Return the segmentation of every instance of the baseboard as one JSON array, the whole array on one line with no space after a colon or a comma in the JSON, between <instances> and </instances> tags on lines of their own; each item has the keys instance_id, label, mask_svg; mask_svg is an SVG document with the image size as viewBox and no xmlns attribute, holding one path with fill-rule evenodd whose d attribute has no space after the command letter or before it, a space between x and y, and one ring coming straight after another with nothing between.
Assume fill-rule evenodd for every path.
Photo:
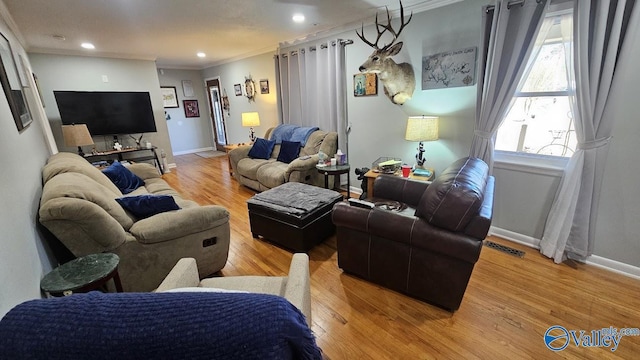
<instances>
[{"instance_id":1,"label":"baseboard","mask_svg":"<svg viewBox=\"0 0 640 360\"><path fill-rule=\"evenodd\" d=\"M179 155L190 154L200 152L211 151L215 151L216 149L212 147L205 147L207 148L194 149L182 151L173 152L173 155Z\"/></svg>"},{"instance_id":2,"label":"baseboard","mask_svg":"<svg viewBox=\"0 0 640 360\"><path fill-rule=\"evenodd\" d=\"M596 255L592 255L586 260L586 264L594 266L626 276L640 280L640 267L638 267L602 257ZM540 239L538 239L507 230L491 226L489 233L504 239L539 250L540 246Z\"/></svg>"},{"instance_id":3,"label":"baseboard","mask_svg":"<svg viewBox=\"0 0 640 360\"><path fill-rule=\"evenodd\" d=\"M494 235L507 240L536 249L539 249L540 240L532 237L521 234L508 230L491 226L489 232L490 235Z\"/></svg>"}]
</instances>

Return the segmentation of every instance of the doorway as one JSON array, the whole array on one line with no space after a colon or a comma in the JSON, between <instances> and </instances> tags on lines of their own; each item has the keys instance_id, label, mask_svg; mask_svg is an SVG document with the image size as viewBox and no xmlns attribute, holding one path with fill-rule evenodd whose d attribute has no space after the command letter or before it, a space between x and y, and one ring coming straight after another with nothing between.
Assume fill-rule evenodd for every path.
<instances>
[{"instance_id":1,"label":"doorway","mask_svg":"<svg viewBox=\"0 0 640 360\"><path fill-rule=\"evenodd\" d=\"M206 80L206 82L212 126L214 131L214 142L217 150L221 151L225 151L224 146L227 145L227 141L225 121L222 106L221 97L220 83L219 79Z\"/></svg>"}]
</instances>

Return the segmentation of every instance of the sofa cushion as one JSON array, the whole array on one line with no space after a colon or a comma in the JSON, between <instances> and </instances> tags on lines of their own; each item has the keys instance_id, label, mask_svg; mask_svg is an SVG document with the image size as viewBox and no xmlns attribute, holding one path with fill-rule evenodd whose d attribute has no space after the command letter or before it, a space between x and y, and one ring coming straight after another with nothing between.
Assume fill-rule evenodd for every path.
<instances>
[{"instance_id":1,"label":"sofa cushion","mask_svg":"<svg viewBox=\"0 0 640 360\"><path fill-rule=\"evenodd\" d=\"M269 159L275 145L275 141L258 138L253 145L248 155L249 157L257 159Z\"/></svg>"},{"instance_id":2,"label":"sofa cushion","mask_svg":"<svg viewBox=\"0 0 640 360\"><path fill-rule=\"evenodd\" d=\"M123 166L120 162L116 161L111 165L101 171L120 189L123 194L127 194L133 191L144 184L144 181L134 174L129 170Z\"/></svg>"},{"instance_id":3,"label":"sofa cushion","mask_svg":"<svg viewBox=\"0 0 640 360\"><path fill-rule=\"evenodd\" d=\"M145 218L164 212L180 209L172 196L164 195L150 195L131 196L119 198L115 199L121 206L135 216L136 218L141 219Z\"/></svg>"},{"instance_id":4,"label":"sofa cushion","mask_svg":"<svg viewBox=\"0 0 640 360\"><path fill-rule=\"evenodd\" d=\"M284 163L289 163L297 158L300 150L301 146L299 142L292 142L283 140L281 144L277 160Z\"/></svg>"},{"instance_id":5,"label":"sofa cushion","mask_svg":"<svg viewBox=\"0 0 640 360\"><path fill-rule=\"evenodd\" d=\"M257 173L260 168L265 165L277 161L274 159L265 160L263 159L255 159L247 157L248 158L241 159L237 164L237 173L248 179L255 180L257 179Z\"/></svg>"},{"instance_id":6,"label":"sofa cushion","mask_svg":"<svg viewBox=\"0 0 640 360\"><path fill-rule=\"evenodd\" d=\"M260 167L257 171L256 176L256 180L260 182L264 186L270 189L286 183L285 175L289 164L281 162L273 162L264 165Z\"/></svg>"},{"instance_id":7,"label":"sofa cushion","mask_svg":"<svg viewBox=\"0 0 640 360\"><path fill-rule=\"evenodd\" d=\"M112 191L114 196L117 197L123 196L121 192L111 180L97 168L76 153L59 152L59 153L52 155L48 160L42 171L43 183L45 183L57 175L64 173L79 173L87 176Z\"/></svg>"},{"instance_id":8,"label":"sofa cushion","mask_svg":"<svg viewBox=\"0 0 640 360\"><path fill-rule=\"evenodd\" d=\"M488 177L488 166L479 158L463 158L453 163L438 176L428 187L422 196L418 204L415 215L422 218L433 225L453 231L462 231L476 214L482 203Z\"/></svg>"},{"instance_id":9,"label":"sofa cushion","mask_svg":"<svg viewBox=\"0 0 640 360\"><path fill-rule=\"evenodd\" d=\"M41 201L41 206L54 199L61 198L70 198L83 200L94 204L103 209L121 225L125 230L129 230L134 221L115 200L116 197L110 190L83 174L77 173L62 173L50 179L44 186ZM68 209L59 209L47 216L48 219L57 219L60 213L70 214L75 212L77 217L83 217L86 210L83 205L79 205L74 202L67 202Z\"/></svg>"}]
</instances>

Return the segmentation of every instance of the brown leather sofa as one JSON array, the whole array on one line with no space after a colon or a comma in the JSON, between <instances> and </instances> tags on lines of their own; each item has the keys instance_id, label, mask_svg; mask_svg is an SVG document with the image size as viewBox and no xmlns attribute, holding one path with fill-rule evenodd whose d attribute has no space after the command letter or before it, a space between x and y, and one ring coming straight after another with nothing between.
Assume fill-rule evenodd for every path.
<instances>
[{"instance_id":1,"label":"brown leather sofa","mask_svg":"<svg viewBox=\"0 0 640 360\"><path fill-rule=\"evenodd\" d=\"M359 207L343 202L336 204L332 213L332 219L337 229L338 264L344 271L380 285L452 311L459 308L474 266L479 257L483 241L491 225L495 179L488 174L488 166L482 160L475 158L464 158L455 162L446 169L432 182L420 182L389 175L381 175L374 181L374 192L377 197L369 200L375 204L373 209Z\"/></svg>"}]
</instances>

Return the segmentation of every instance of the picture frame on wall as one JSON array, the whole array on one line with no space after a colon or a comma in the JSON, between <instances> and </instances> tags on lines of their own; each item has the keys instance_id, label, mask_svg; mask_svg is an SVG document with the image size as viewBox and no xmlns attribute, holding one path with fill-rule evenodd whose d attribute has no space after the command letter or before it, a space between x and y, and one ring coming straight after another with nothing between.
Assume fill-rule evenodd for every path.
<instances>
[{"instance_id":1,"label":"picture frame on wall","mask_svg":"<svg viewBox=\"0 0 640 360\"><path fill-rule=\"evenodd\" d=\"M21 80L9 40L2 34L0 34L0 82L3 88L17 128L19 132L28 127L32 120L22 88Z\"/></svg>"},{"instance_id":2,"label":"picture frame on wall","mask_svg":"<svg viewBox=\"0 0 640 360\"><path fill-rule=\"evenodd\" d=\"M194 89L191 80L182 80L182 83L183 93L185 97L193 97L195 93L194 94Z\"/></svg>"},{"instance_id":3,"label":"picture frame on wall","mask_svg":"<svg viewBox=\"0 0 640 360\"><path fill-rule=\"evenodd\" d=\"M183 100L183 104L185 113L185 117L189 118L196 117L200 117L199 113L198 102L197 100Z\"/></svg>"},{"instance_id":4,"label":"picture frame on wall","mask_svg":"<svg viewBox=\"0 0 640 360\"><path fill-rule=\"evenodd\" d=\"M261 94L269 94L269 83L268 79L263 79L259 81L260 89Z\"/></svg>"},{"instance_id":5,"label":"picture frame on wall","mask_svg":"<svg viewBox=\"0 0 640 360\"><path fill-rule=\"evenodd\" d=\"M178 108L179 106L177 95L176 87L174 86L163 86L162 88L161 86L161 90L163 101L163 107L166 108Z\"/></svg>"},{"instance_id":6,"label":"picture frame on wall","mask_svg":"<svg viewBox=\"0 0 640 360\"><path fill-rule=\"evenodd\" d=\"M234 88L235 96L242 96L242 85L240 84L234 84Z\"/></svg>"},{"instance_id":7,"label":"picture frame on wall","mask_svg":"<svg viewBox=\"0 0 640 360\"><path fill-rule=\"evenodd\" d=\"M377 95L378 91L378 87L377 74L373 73L359 73L354 75L354 96L358 97L363 96Z\"/></svg>"}]
</instances>

